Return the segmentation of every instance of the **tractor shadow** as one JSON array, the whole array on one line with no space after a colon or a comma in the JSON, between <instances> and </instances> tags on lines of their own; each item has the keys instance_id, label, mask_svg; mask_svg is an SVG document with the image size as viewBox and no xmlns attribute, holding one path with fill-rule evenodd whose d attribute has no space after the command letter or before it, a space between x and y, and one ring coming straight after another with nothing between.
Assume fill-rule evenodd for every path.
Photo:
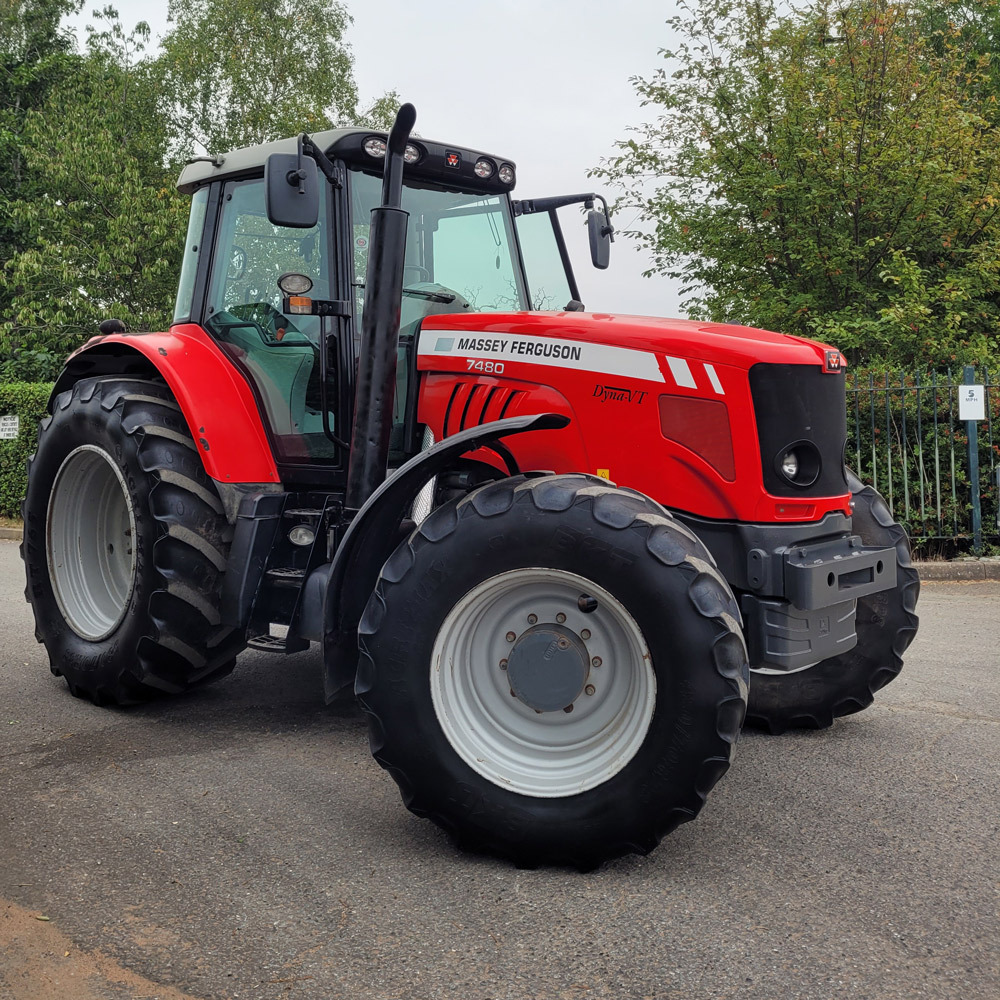
<instances>
[{"instance_id":1,"label":"tractor shadow","mask_svg":"<svg viewBox=\"0 0 1000 1000\"><path fill-rule=\"evenodd\" d=\"M207 725L217 730L257 728L308 730L312 729L361 730L365 728L364 716L354 697L352 684L343 688L328 706L325 700L322 653L315 643L309 650L289 656L246 649L239 657L234 672L220 681L182 696L163 699L123 710L134 719L201 728Z\"/></svg>"},{"instance_id":2,"label":"tractor shadow","mask_svg":"<svg viewBox=\"0 0 1000 1000\"><path fill-rule=\"evenodd\" d=\"M84 699L73 699L62 681L49 678L66 700L61 728L73 730L54 738L33 742L20 751L30 759L30 768L82 767L91 772L126 760L131 762L206 752L248 751L262 742L287 734L319 737L325 742L356 745L367 753L367 723L349 685L328 706L325 702L321 651L316 648L289 656L247 650L240 655L234 673L214 684L189 693L126 707L97 707Z\"/></svg>"}]
</instances>

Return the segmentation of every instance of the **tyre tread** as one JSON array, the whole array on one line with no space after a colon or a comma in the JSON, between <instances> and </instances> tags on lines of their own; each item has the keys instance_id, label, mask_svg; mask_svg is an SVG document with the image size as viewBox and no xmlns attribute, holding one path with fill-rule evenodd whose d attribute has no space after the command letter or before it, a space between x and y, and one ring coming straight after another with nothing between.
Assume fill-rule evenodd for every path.
<instances>
[{"instance_id":1,"label":"tyre tread","mask_svg":"<svg viewBox=\"0 0 1000 1000\"><path fill-rule=\"evenodd\" d=\"M226 567L231 530L177 402L164 385L115 376L82 380L56 398L53 411L65 411L72 405L89 406L96 396L103 411L116 413L122 436L133 441L137 463L150 479L148 516L155 522L151 587L146 612L149 624L131 652L117 655L113 671L105 667L79 674L50 656L52 673L64 676L72 693L98 704L128 704L143 701L159 693L177 693L209 683L231 672L244 641L235 630L220 625L219 586ZM54 418L41 420L38 449L43 448ZM42 641L45 626L35 605L36 636ZM25 594L30 601L30 572Z\"/></svg>"},{"instance_id":2,"label":"tyre tread","mask_svg":"<svg viewBox=\"0 0 1000 1000\"><path fill-rule=\"evenodd\" d=\"M621 491L595 476L579 474L534 478L516 477L487 484L461 499L431 513L387 561L359 626L360 657L355 692L368 717L371 752L398 784L406 807L418 816L427 817L447 832L460 848L499 855L519 866L566 865L587 871L612 858L631 853L646 854L680 824L696 818L710 790L728 768L744 721L748 692L748 666L738 607L728 585L701 544L661 506L633 491ZM388 593L421 565L420 554L452 534L462 520L472 517L488 518L505 513L521 503L545 512L564 511L575 505L586 506L595 522L618 531L641 531L651 554L657 556L650 541L654 533L671 533L684 556L676 565L686 578L690 607L719 628L711 659L727 693L716 704L716 730L727 751L720 756L718 747L701 762L690 806L672 808L664 815L646 817L643 829L634 829L619 842L593 846L566 845L560 850L545 849L542 853L503 837L469 829L456 829L455 822L419 793L419 783L409 777L406 751L393 745L392 730L379 715L373 700L380 679L368 643L377 637L384 618ZM719 595L715 602L705 601L702 592L708 585ZM613 513L607 498L625 501Z\"/></svg>"}]
</instances>

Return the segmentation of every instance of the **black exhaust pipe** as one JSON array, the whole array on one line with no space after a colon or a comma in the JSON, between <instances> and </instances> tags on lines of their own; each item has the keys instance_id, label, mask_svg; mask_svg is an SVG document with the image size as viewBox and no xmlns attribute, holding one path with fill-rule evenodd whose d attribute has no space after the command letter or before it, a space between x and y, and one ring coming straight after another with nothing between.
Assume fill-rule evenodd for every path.
<instances>
[{"instance_id":1,"label":"black exhaust pipe","mask_svg":"<svg viewBox=\"0 0 1000 1000\"><path fill-rule=\"evenodd\" d=\"M405 147L416 118L415 107L407 103L400 107L388 138L383 180L382 205L372 211L362 328L361 354L359 359L345 507L358 510L386 477L395 386L397 351L408 213L401 209L402 183Z\"/></svg>"}]
</instances>

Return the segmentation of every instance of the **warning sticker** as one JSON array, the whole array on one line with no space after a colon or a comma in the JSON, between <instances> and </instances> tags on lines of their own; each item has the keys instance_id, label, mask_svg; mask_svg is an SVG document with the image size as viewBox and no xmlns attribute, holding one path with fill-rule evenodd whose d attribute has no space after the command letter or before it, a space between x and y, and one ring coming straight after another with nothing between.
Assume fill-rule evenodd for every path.
<instances>
[{"instance_id":1,"label":"warning sticker","mask_svg":"<svg viewBox=\"0 0 1000 1000\"><path fill-rule=\"evenodd\" d=\"M13 415L0 415L0 439L14 439L18 437L19 433L19 416L15 414Z\"/></svg>"}]
</instances>

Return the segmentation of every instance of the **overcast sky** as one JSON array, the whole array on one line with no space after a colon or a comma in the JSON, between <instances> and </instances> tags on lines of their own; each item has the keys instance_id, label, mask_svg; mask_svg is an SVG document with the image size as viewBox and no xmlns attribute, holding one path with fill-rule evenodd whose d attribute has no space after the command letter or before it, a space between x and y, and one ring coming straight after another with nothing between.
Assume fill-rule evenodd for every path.
<instances>
[{"instance_id":1,"label":"overcast sky","mask_svg":"<svg viewBox=\"0 0 1000 1000\"><path fill-rule=\"evenodd\" d=\"M426 138L448 141L511 158L519 168L515 195L524 198L592 190L598 182L587 177L587 171L613 152L615 142L626 137L628 127L652 116L655 109L642 110L628 79L634 75L649 76L661 62L657 51L671 43L664 20L675 11L675 4L647 0L507 0L464 3L459 0L347 0L354 22L347 36L355 57L355 76L363 102L394 89L417 108L416 130ZM568 233L581 294L588 310L675 316L681 312L674 284L661 278L642 278L648 258L620 238L614 246L609 270L600 273L590 266L582 215L574 238ZM138 20L149 21L155 41L166 29L166 2L118 0L117 6L128 29ZM564 226L576 220L571 210L562 210ZM633 220L623 217L614 221L623 228ZM609 202L616 192L604 190Z\"/></svg>"}]
</instances>

